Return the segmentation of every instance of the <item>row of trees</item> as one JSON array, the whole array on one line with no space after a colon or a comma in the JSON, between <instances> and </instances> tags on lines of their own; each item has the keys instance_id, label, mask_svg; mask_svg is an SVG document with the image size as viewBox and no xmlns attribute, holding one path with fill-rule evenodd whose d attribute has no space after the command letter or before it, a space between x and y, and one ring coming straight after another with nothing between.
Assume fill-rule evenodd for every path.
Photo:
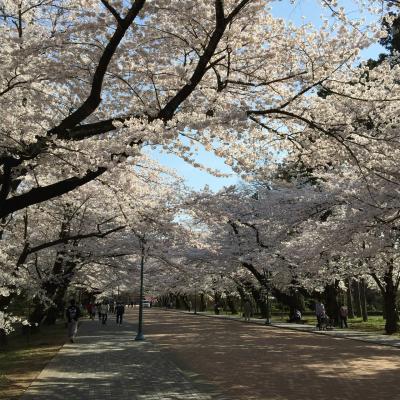
<instances>
[{"instance_id":1,"label":"row of trees","mask_svg":"<svg viewBox=\"0 0 400 400\"><path fill-rule=\"evenodd\" d=\"M105 292L117 281L129 286L143 243L146 247L148 287L155 294L198 289L221 292L253 292L263 307L266 290L288 303L298 291L316 292L338 287L351 278L369 278L378 286L384 299L388 334L397 331L396 295L399 283L398 260L399 177L397 168L399 103L398 28L396 2L370 2L377 16L369 25L351 19L331 1L321 1L329 15L319 29L308 24L299 27L273 16L262 0L157 1L85 0L4 0L0 2L0 26L4 43L0 50L0 222L0 303L3 332L16 317L11 310L23 298L34 298L29 318L31 323L53 322L62 309L66 292L72 285ZM198 143L225 159L232 169L254 183L241 189L229 188L218 193L188 193L178 178L144 155L148 145L178 155L196 166L194 154ZM382 37L389 51L376 62L360 62L360 51Z\"/></svg>"}]
</instances>

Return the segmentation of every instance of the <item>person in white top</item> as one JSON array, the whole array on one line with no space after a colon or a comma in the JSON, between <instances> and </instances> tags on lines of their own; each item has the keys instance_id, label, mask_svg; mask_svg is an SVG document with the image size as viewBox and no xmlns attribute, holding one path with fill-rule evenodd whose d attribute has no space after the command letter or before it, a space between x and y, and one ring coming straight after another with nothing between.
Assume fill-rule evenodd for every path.
<instances>
[{"instance_id":1,"label":"person in white top","mask_svg":"<svg viewBox=\"0 0 400 400\"><path fill-rule=\"evenodd\" d=\"M109 310L109 305L106 303L102 303L100 307L100 311L102 318L101 317L102 324L106 324L107 319Z\"/></svg>"}]
</instances>

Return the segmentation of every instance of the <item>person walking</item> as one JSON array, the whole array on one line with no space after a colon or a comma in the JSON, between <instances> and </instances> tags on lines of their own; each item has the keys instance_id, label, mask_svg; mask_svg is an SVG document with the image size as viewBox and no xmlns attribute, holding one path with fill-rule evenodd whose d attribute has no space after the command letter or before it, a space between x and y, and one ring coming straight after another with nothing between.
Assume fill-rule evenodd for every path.
<instances>
[{"instance_id":1,"label":"person walking","mask_svg":"<svg viewBox=\"0 0 400 400\"><path fill-rule=\"evenodd\" d=\"M102 303L100 307L101 319L102 324L104 324L105 326L108 317L109 307L110 306L106 303Z\"/></svg>"},{"instance_id":2,"label":"person walking","mask_svg":"<svg viewBox=\"0 0 400 400\"><path fill-rule=\"evenodd\" d=\"M66 310L66 315L68 326L68 336L69 338L71 343L74 343L74 340L77 333L78 325L78 320L81 315L81 312L79 308L76 304L74 299L70 299L70 305Z\"/></svg>"},{"instance_id":3,"label":"person walking","mask_svg":"<svg viewBox=\"0 0 400 400\"><path fill-rule=\"evenodd\" d=\"M101 303L97 303L97 304L96 308L98 313L98 318L100 322L102 320L101 307Z\"/></svg>"},{"instance_id":4,"label":"person walking","mask_svg":"<svg viewBox=\"0 0 400 400\"><path fill-rule=\"evenodd\" d=\"M246 300L243 306L244 316L245 321L248 322L250 321L250 319L252 311L252 306L249 300L250 299L246 299Z\"/></svg>"},{"instance_id":5,"label":"person walking","mask_svg":"<svg viewBox=\"0 0 400 400\"><path fill-rule=\"evenodd\" d=\"M320 301L317 301L315 305L315 314L317 318L317 326L319 329L320 331L322 328L322 322L326 315L325 310L324 304Z\"/></svg>"},{"instance_id":6,"label":"person walking","mask_svg":"<svg viewBox=\"0 0 400 400\"><path fill-rule=\"evenodd\" d=\"M340 322L341 329L342 328L348 328L347 320L348 316L348 310L347 306L343 305L342 304L339 310Z\"/></svg>"},{"instance_id":7,"label":"person walking","mask_svg":"<svg viewBox=\"0 0 400 400\"><path fill-rule=\"evenodd\" d=\"M115 308L116 314L116 323L121 325L122 323L123 317L125 310L125 306L120 302L118 302Z\"/></svg>"},{"instance_id":8,"label":"person walking","mask_svg":"<svg viewBox=\"0 0 400 400\"><path fill-rule=\"evenodd\" d=\"M87 310L89 317L93 320L95 315L94 308L95 310L95 305L92 303L88 303L87 306Z\"/></svg>"},{"instance_id":9,"label":"person walking","mask_svg":"<svg viewBox=\"0 0 400 400\"><path fill-rule=\"evenodd\" d=\"M94 318L95 318L98 311L97 309L97 305L94 303L93 302L92 312L91 319L94 320Z\"/></svg>"}]
</instances>

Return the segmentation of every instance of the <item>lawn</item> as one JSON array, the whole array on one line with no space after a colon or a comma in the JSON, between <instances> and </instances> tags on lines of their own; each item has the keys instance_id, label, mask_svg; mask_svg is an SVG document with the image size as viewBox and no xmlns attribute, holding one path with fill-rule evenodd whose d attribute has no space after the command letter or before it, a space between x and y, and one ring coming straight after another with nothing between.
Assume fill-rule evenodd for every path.
<instances>
[{"instance_id":1,"label":"lawn","mask_svg":"<svg viewBox=\"0 0 400 400\"><path fill-rule=\"evenodd\" d=\"M379 334L385 334L385 321L382 316L374 316L368 316L368 321L364 322L362 318L358 317L350 319L348 321L349 330L352 330L364 332L369 332ZM288 318L287 313L283 312L274 312L272 316L272 322L287 322ZM303 320L306 325L316 326L317 320L315 315L306 313L303 317ZM221 315L232 315L232 313L224 311L221 311ZM214 311L210 310L206 310L205 314L214 314ZM400 333L393 335L394 337L400 337ZM239 317L242 315L239 313L233 316Z\"/></svg>"},{"instance_id":2,"label":"lawn","mask_svg":"<svg viewBox=\"0 0 400 400\"><path fill-rule=\"evenodd\" d=\"M20 335L10 335L7 347L0 350L0 400L6 400L17 399L37 376L65 342L66 338L66 330L62 322L54 326L43 327L29 337Z\"/></svg>"},{"instance_id":3,"label":"lawn","mask_svg":"<svg viewBox=\"0 0 400 400\"><path fill-rule=\"evenodd\" d=\"M365 332L374 332L378 334L385 334L385 321L382 316L369 316L368 321L364 322L362 318L360 317L353 318L348 320L348 325L350 330L360 331ZM315 326L317 322L315 315L305 315L304 318L307 324ZM279 320L279 317L276 318L275 320Z\"/></svg>"},{"instance_id":4,"label":"lawn","mask_svg":"<svg viewBox=\"0 0 400 400\"><path fill-rule=\"evenodd\" d=\"M385 323L385 321L382 316L369 316L367 322L363 322L362 318L358 318L350 319L349 322L349 328L352 329L362 331L375 332L384 333Z\"/></svg>"}]
</instances>

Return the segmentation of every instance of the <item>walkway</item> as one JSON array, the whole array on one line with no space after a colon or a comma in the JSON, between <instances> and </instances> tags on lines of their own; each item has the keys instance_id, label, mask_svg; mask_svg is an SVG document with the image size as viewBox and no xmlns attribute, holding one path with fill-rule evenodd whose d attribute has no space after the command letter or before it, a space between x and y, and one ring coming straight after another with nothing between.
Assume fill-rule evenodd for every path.
<instances>
[{"instance_id":1,"label":"walkway","mask_svg":"<svg viewBox=\"0 0 400 400\"><path fill-rule=\"evenodd\" d=\"M162 350L164 354L183 370L192 374L193 379L201 379L215 386L230 400L392 400L399 397L398 376L400 369L400 350L392 347L375 345L363 342L303 332L229 320L222 318L213 318L173 311L154 310L146 312L145 336Z\"/></svg>"},{"instance_id":2,"label":"walkway","mask_svg":"<svg viewBox=\"0 0 400 400\"><path fill-rule=\"evenodd\" d=\"M374 332L359 331L350 329L341 329L337 328L325 331L318 331L314 325L306 324L276 322L272 321L271 326L278 328L296 330L335 337L345 338L349 339L362 341L370 343L390 346L400 348L400 337L395 335L385 335ZM214 318L232 319L245 322L240 316L234 315L228 315L222 314L218 315L202 313L198 313L201 315ZM265 320L253 318L252 317L250 322L261 325L265 325Z\"/></svg>"},{"instance_id":3,"label":"walkway","mask_svg":"<svg viewBox=\"0 0 400 400\"><path fill-rule=\"evenodd\" d=\"M96 321L84 321L76 344L67 344L46 368L20 400L167 400L171 399L188 400L315 400L392 400L398 397L398 374L400 370L400 349L299 331L270 327L220 318L212 318L175 311L167 311L159 309L145 309L145 331L146 342L133 342L133 324L125 323L121 328L112 322L104 328ZM128 320L135 321L137 312L129 309Z\"/></svg>"},{"instance_id":4,"label":"walkway","mask_svg":"<svg viewBox=\"0 0 400 400\"><path fill-rule=\"evenodd\" d=\"M208 400L212 399L209 388L194 384L172 363L164 357L156 347L149 342L134 342L134 325L126 323L121 326L117 326L114 321L109 320L108 325L103 326L97 321L83 321L79 331L79 335L74 344L67 343L42 372L37 379L22 396L21 400L137 400Z\"/></svg>"}]
</instances>

